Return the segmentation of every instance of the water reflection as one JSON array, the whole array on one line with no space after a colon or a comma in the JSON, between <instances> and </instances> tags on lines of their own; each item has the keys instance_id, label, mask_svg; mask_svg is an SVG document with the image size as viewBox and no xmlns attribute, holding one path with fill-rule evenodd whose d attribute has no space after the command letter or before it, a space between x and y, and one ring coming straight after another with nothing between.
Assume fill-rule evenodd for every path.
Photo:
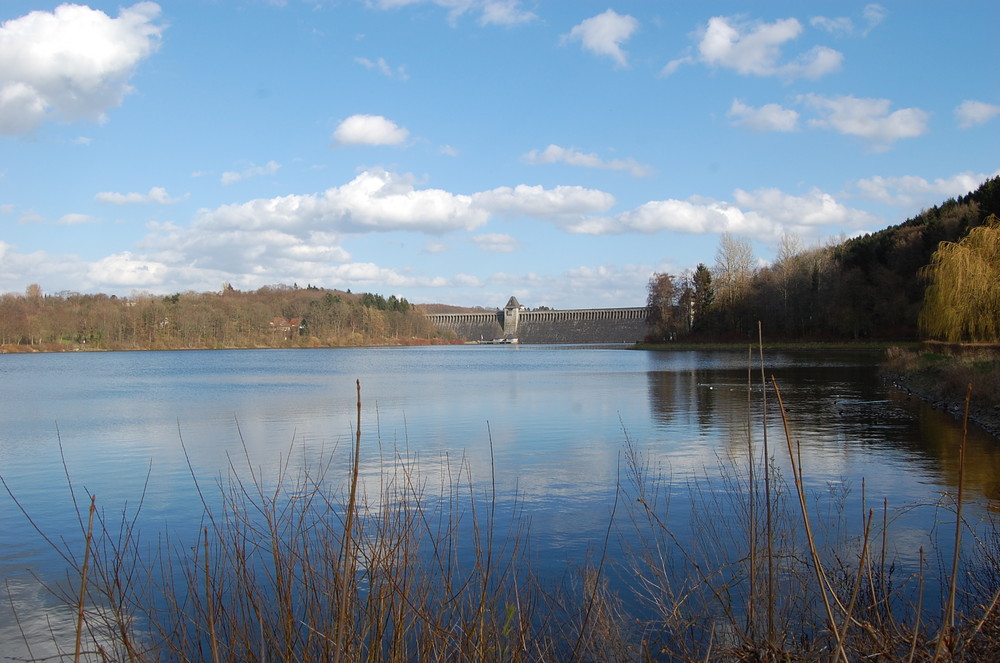
<instances>
[{"instance_id":1,"label":"water reflection","mask_svg":"<svg viewBox=\"0 0 1000 663\"><path fill-rule=\"evenodd\" d=\"M765 432L778 470L788 476L784 429L773 391L767 390L766 426L759 358L744 351L646 353L617 349L482 346L478 347L266 352L142 353L1 358L0 473L44 529L61 535L78 551L80 525L69 504L61 453L79 490L95 494L110 513L136 502L146 486L143 531L158 534L164 527L197 533L202 506L191 475L210 490L218 479L251 469L270 486L283 466L290 474L333 458L329 477L339 485L347 474L356 424L355 379L362 381L362 487L370 508L380 509L379 488L392 471L410 471L429 496L458 481L479 500L497 494L498 520L507 521L521 510L530 520L533 549L544 577L559 578L569 565L580 564L607 533L615 495L626 478L621 453L627 441L662 474L661 490L671 499L670 523L681 536L709 520L732 516L727 535L731 541L742 532L738 475L750 451L760 461ZM958 483L957 451L962 431L953 418L882 384L876 377L877 351L768 352L763 373L780 385L794 442L801 443L807 487L815 503L834 494L839 510L817 511L821 537L833 541L866 510L889 500L893 550L910 563L950 516L944 507ZM8 578L28 567L43 576L61 573L60 561L26 526L23 518L4 496L0 508L0 530L6 534L0 570ZM1000 443L974 426L968 439L966 477L973 516L1000 501ZM10 638L10 619L0 614L0 638Z\"/></svg>"},{"instance_id":2,"label":"water reflection","mask_svg":"<svg viewBox=\"0 0 1000 663\"><path fill-rule=\"evenodd\" d=\"M830 351L826 352L778 352L764 358L768 387L767 433L772 441L772 452L780 459L786 457L784 431L770 377L778 383L794 441L805 450L811 481L818 486L841 477L851 477L857 485L865 477L873 487L881 485L894 502L925 500L958 487L958 450L963 431L954 417L884 383L877 377L877 352ZM710 362L699 362L682 352L676 357L660 359L658 369L647 373L648 393L653 419L666 431L690 430L693 424L701 438L714 439L716 451L731 459L746 459L748 439L763 437L763 406L759 359L732 352L718 353ZM972 423L969 430L966 451L966 488L980 495L993 508L1000 499L1000 445L995 438Z\"/></svg>"}]
</instances>

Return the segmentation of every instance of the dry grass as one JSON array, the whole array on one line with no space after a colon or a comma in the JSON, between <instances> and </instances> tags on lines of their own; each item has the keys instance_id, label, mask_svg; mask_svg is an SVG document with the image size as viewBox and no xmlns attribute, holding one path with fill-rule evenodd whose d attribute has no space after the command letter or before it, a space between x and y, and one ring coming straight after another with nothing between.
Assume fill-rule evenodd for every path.
<instances>
[{"instance_id":1,"label":"dry grass","mask_svg":"<svg viewBox=\"0 0 1000 663\"><path fill-rule=\"evenodd\" d=\"M802 481L809 464L788 428L780 446L754 436L755 423L747 421L747 455L741 462L720 464L721 491L695 481L690 488L691 536L672 529L669 483L625 435L620 486L606 536L594 559L560 585L543 584L531 571L530 536L524 514L500 521L493 481L477 485L464 462L446 470L437 491L429 491L411 459L400 453L373 488L359 479L362 433L360 384L356 433L342 482L332 480L340 468L330 456L294 472L286 459L275 478L263 479L248 460L231 463L229 478L210 488L194 481L204 507L202 525L185 540L168 531L152 541L139 537L136 512L111 519L100 508L77 508L86 549L66 557L74 583L49 588L78 619L76 648L58 660L151 662L156 661L352 661L983 661L1000 649L998 535L976 541L975 577L959 570L964 527L961 491L950 507L955 517L954 549L934 552L947 562L942 577L933 577L926 562L909 577L896 579L886 543L890 524L885 508L867 508L855 521L840 512L843 530L833 541L818 540ZM785 423L778 384L766 384L762 368L760 385L748 385L748 399L769 390ZM616 535L626 544L624 557L612 563L605 552ZM945 586L942 603L924 589L934 582Z\"/></svg>"}]
</instances>

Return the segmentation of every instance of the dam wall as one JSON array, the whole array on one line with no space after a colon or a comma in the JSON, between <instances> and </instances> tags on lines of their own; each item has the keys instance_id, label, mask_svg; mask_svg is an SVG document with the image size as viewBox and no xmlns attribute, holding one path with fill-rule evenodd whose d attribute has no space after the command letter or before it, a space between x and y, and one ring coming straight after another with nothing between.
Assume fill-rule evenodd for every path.
<instances>
[{"instance_id":1,"label":"dam wall","mask_svg":"<svg viewBox=\"0 0 1000 663\"><path fill-rule=\"evenodd\" d=\"M497 310L496 312L482 313L432 314L428 314L427 318L439 329L446 332L454 332L458 338L467 341L493 340L503 337L503 311Z\"/></svg>"},{"instance_id":2,"label":"dam wall","mask_svg":"<svg viewBox=\"0 0 1000 663\"><path fill-rule=\"evenodd\" d=\"M442 314L431 314L427 316L440 330L454 332L458 338L469 342L499 340L535 344L635 343L643 340L647 332L648 307L560 310L529 310L522 307L513 296L504 309L493 312Z\"/></svg>"}]
</instances>

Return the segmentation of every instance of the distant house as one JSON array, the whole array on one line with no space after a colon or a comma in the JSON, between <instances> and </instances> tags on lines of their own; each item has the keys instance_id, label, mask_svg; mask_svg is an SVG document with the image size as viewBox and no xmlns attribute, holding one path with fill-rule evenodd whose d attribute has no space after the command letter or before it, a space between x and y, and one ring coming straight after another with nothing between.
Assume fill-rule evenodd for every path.
<instances>
[{"instance_id":1,"label":"distant house","mask_svg":"<svg viewBox=\"0 0 1000 663\"><path fill-rule=\"evenodd\" d=\"M298 334L304 327L304 319L298 318L285 318L275 317L270 322L270 327L273 334L281 334L285 340L290 339L294 334Z\"/></svg>"}]
</instances>

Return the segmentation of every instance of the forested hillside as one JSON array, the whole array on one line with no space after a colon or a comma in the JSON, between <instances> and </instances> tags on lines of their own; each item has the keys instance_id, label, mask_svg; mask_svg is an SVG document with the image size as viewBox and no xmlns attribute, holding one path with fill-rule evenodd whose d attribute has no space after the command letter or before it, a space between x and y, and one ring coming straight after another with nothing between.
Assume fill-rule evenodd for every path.
<instances>
[{"instance_id":1,"label":"forested hillside","mask_svg":"<svg viewBox=\"0 0 1000 663\"><path fill-rule=\"evenodd\" d=\"M33 284L24 295L0 295L0 348L10 351L89 349L98 350L287 347L309 347L378 344L410 344L441 340L436 329L428 323L422 311L402 299L368 293L359 294L309 287L272 286L244 293L227 286L217 293L180 293L168 296L138 295L129 298L71 293L43 294L40 287Z\"/></svg>"},{"instance_id":2,"label":"forested hillside","mask_svg":"<svg viewBox=\"0 0 1000 663\"><path fill-rule=\"evenodd\" d=\"M926 269L943 242L957 242L1000 212L1000 177L988 180L975 191L932 208L900 224L832 246L802 250L795 241L784 241L775 264L755 271L749 246L724 235L712 271L700 265L698 271L686 277L672 277L678 310L696 310L694 317L674 315L670 321L656 321L660 339L670 337L663 330L695 338L740 339L756 336L758 320L772 340L915 340L921 336L920 315L932 273ZM650 304L659 303L657 292L664 292L663 275L655 275L650 284ZM971 294L967 286L952 285L946 295L957 302ZM1000 284L990 282L985 287L1000 296ZM924 332L941 336L925 325Z\"/></svg>"}]
</instances>

